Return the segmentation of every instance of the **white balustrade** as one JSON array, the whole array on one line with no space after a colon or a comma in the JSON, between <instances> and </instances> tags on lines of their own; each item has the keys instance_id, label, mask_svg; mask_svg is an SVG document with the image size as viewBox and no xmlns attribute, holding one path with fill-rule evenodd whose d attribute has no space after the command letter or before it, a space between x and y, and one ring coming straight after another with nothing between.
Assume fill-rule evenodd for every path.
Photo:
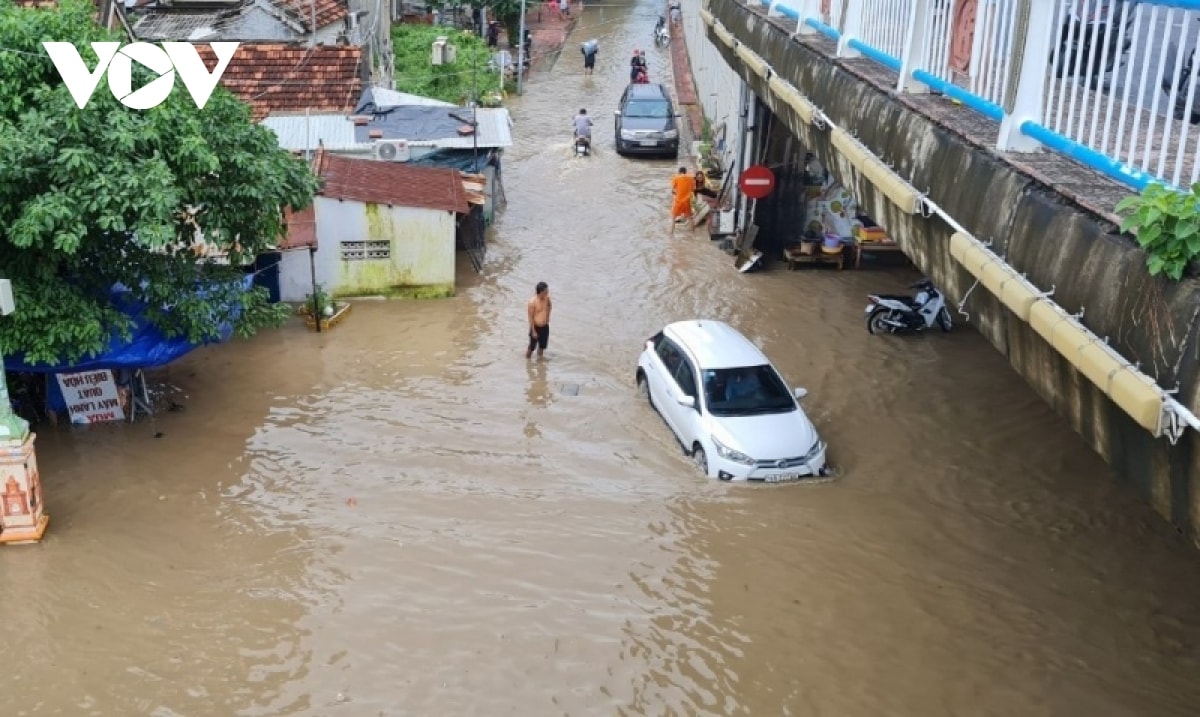
<instances>
[{"instance_id":1,"label":"white balustrade","mask_svg":"<svg viewBox=\"0 0 1200 717\"><path fill-rule=\"evenodd\" d=\"M1182 187L1200 180L1200 64L1191 61L1200 41L1200 0L769 0L774 15L785 7L789 16L798 17L797 33L812 34L805 20L815 20L838 31L838 57L867 57L899 70L897 89L902 92L940 91L1001 122L998 148L1004 151L1032 151L1048 146L1139 187L1152 177Z\"/></svg>"},{"instance_id":2,"label":"white balustrade","mask_svg":"<svg viewBox=\"0 0 1200 717\"><path fill-rule=\"evenodd\" d=\"M878 0L865 5L865 10L859 14L859 26L856 38L864 44L892 58L898 59L902 56L914 0Z\"/></svg>"},{"instance_id":3,"label":"white balustrade","mask_svg":"<svg viewBox=\"0 0 1200 717\"><path fill-rule=\"evenodd\" d=\"M1066 42L1056 47L1048 64L1046 96L1042 126L1132 169L1178 186L1196 182L1200 175L1200 135L1193 123L1200 120L1200 103L1196 102L1197 72L1200 66L1191 61L1200 33L1200 11L1153 2L1119 4L1117 12L1108 12L1109 3L1098 0L1065 0L1056 7L1055 27L1065 27Z\"/></svg>"}]
</instances>

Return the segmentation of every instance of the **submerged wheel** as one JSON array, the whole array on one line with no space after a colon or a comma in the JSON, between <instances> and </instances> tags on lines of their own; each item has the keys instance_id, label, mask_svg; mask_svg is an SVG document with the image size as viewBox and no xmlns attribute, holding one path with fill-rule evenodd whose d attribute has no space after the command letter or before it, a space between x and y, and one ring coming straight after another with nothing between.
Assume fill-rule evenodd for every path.
<instances>
[{"instance_id":1,"label":"submerged wheel","mask_svg":"<svg viewBox=\"0 0 1200 717\"><path fill-rule=\"evenodd\" d=\"M708 466L706 453L702 447L697 443L693 448L691 457L693 461L701 471L704 476L708 477Z\"/></svg>"},{"instance_id":2,"label":"submerged wheel","mask_svg":"<svg viewBox=\"0 0 1200 717\"><path fill-rule=\"evenodd\" d=\"M638 374L637 379L637 388L640 395L647 400L650 405L653 406L653 402L651 397L647 379L644 374Z\"/></svg>"},{"instance_id":3,"label":"submerged wheel","mask_svg":"<svg viewBox=\"0 0 1200 717\"><path fill-rule=\"evenodd\" d=\"M937 319L939 325L942 331L947 333L952 330L953 324L951 317L947 309L943 307L939 313Z\"/></svg>"},{"instance_id":4,"label":"submerged wheel","mask_svg":"<svg viewBox=\"0 0 1200 717\"><path fill-rule=\"evenodd\" d=\"M874 335L892 332L892 327L884 321L890 316L890 310L880 307L871 312L867 318L867 328L870 334Z\"/></svg>"}]
</instances>

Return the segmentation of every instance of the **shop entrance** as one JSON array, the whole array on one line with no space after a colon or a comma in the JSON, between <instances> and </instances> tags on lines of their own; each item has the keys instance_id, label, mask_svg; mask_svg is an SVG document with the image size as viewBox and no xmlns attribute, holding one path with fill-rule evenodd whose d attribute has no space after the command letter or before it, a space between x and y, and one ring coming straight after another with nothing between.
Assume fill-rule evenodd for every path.
<instances>
[{"instance_id":1,"label":"shop entrance","mask_svg":"<svg viewBox=\"0 0 1200 717\"><path fill-rule=\"evenodd\" d=\"M795 136L764 106L760 106L762 121L762 161L776 173L776 188L770 196L755 203L752 223L758 227L752 247L771 262L780 262L789 270L825 269L846 270L897 267L910 267L911 263L884 226L868 215L842 181L811 152L801 145Z\"/></svg>"}]
</instances>

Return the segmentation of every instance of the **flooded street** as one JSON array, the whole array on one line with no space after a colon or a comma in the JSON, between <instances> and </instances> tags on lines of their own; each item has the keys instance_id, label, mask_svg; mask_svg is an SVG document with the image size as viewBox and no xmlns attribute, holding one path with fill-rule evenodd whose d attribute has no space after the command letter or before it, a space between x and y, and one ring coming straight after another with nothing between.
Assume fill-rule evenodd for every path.
<instances>
[{"instance_id":1,"label":"flooded street","mask_svg":"<svg viewBox=\"0 0 1200 717\"><path fill-rule=\"evenodd\" d=\"M703 232L668 234L669 179L678 162L621 159L612 152L612 111L625 84L629 49L646 46L659 4L645 1L588 8L558 63L533 77L513 107L518 145L504 157L507 197L482 276L460 256L459 295L440 301L356 302L345 323L318 335L296 320L280 331L199 351L156 376L182 389L185 409L132 425L39 427L38 452L51 526L42 545L0 549L4 714L81 716L674 715L1022 715L1162 716L1200 713L1200 555L1111 477L1106 467L971 328L901 339L868 336L861 314L867 291L899 291L916 276L907 270L736 272ZM759 342L791 383L810 389L804 405L829 446L838 481L794 486L729 485L702 479L633 387L635 361L644 339L670 321L694 316L725 319ZM525 362L525 303L538 281L548 281L555 305L547 361ZM570 118L582 106L598 118L594 157L571 158ZM595 76L584 78L577 44L592 36L602 43ZM649 48L652 82L669 77L669 54Z\"/></svg>"}]
</instances>

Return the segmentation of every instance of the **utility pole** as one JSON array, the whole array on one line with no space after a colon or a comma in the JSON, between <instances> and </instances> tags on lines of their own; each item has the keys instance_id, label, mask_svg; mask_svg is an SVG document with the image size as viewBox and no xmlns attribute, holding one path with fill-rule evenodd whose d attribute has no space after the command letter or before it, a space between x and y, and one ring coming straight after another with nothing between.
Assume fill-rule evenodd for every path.
<instances>
[{"instance_id":1,"label":"utility pole","mask_svg":"<svg viewBox=\"0 0 1200 717\"><path fill-rule=\"evenodd\" d=\"M478 56L472 47L472 83L473 87L472 120L473 130L472 134L473 142L473 173L478 174L479 170L478 163L478 133L477 108L479 103L479 99L477 77L477 64Z\"/></svg>"},{"instance_id":2,"label":"utility pole","mask_svg":"<svg viewBox=\"0 0 1200 717\"><path fill-rule=\"evenodd\" d=\"M526 12L526 0L521 0L521 7L520 26L518 42L519 46L517 70L517 95L522 94L525 53L525 34Z\"/></svg>"}]
</instances>

